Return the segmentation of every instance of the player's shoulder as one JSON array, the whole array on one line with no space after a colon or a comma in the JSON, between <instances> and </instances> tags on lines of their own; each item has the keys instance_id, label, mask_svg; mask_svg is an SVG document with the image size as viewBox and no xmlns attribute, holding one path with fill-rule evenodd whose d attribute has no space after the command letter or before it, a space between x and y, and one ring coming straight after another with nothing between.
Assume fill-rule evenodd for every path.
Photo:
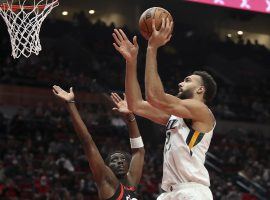
<instances>
[{"instance_id":1,"label":"player's shoulder","mask_svg":"<svg viewBox=\"0 0 270 200\"><path fill-rule=\"evenodd\" d=\"M215 119L214 115L208 106L204 102L194 99L184 99L186 100L182 100L183 104L191 111L196 119L198 119L198 121L204 122L208 124L214 124L216 120Z\"/></svg>"}]
</instances>

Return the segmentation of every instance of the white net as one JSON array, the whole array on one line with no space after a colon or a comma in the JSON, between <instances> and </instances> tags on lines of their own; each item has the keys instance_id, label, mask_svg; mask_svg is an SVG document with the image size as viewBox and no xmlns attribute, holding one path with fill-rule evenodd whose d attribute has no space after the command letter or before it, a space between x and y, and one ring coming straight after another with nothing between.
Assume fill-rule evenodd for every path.
<instances>
[{"instance_id":1,"label":"white net","mask_svg":"<svg viewBox=\"0 0 270 200\"><path fill-rule=\"evenodd\" d=\"M3 18L7 26L11 41L12 51L12 55L14 58L18 58L22 55L28 58L32 53L38 55L42 48L40 42L39 35L42 24L47 15L51 12L53 8L59 5L58 0L19 0L15 2L15 0L5 0L5 3L0 4L0 14Z\"/></svg>"}]
</instances>

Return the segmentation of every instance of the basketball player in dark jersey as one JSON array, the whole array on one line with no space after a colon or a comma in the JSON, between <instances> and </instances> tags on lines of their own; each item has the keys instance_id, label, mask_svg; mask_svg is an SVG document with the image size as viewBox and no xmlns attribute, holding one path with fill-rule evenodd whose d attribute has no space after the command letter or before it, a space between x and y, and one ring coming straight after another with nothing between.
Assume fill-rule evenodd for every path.
<instances>
[{"instance_id":1,"label":"basketball player in dark jersey","mask_svg":"<svg viewBox=\"0 0 270 200\"><path fill-rule=\"evenodd\" d=\"M109 155L105 162L102 158L92 138L80 116L74 101L75 97L71 87L68 93L58 86L54 85L53 88L53 93L62 100L66 102L66 105L71 117L74 128L82 144L89 163L89 165L93 174L94 181L96 182L98 190L98 195L101 200L137 200L136 187L139 183L141 177L144 161L144 156L145 152L144 147L136 121L135 117L131 111L127 108L126 98L122 99L115 93L111 93L111 98L116 107L112 109L119 112L124 118L128 127L132 152L132 157L127 153L119 151L114 152Z\"/></svg>"}]
</instances>

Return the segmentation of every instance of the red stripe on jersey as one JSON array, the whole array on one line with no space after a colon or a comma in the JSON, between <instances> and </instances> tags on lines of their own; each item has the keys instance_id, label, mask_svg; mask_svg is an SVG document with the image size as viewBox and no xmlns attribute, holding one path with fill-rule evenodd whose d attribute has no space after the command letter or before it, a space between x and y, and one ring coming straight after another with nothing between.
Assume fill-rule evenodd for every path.
<instances>
[{"instance_id":1,"label":"red stripe on jersey","mask_svg":"<svg viewBox=\"0 0 270 200\"><path fill-rule=\"evenodd\" d=\"M120 191L121 189L119 197L118 196L117 200L121 200L123 198L124 192L124 188L122 184L120 183L121 188Z\"/></svg>"},{"instance_id":2,"label":"red stripe on jersey","mask_svg":"<svg viewBox=\"0 0 270 200\"><path fill-rule=\"evenodd\" d=\"M135 191L136 189L136 187L132 186L128 187L130 186L125 186L125 190L126 189L130 191Z\"/></svg>"}]
</instances>

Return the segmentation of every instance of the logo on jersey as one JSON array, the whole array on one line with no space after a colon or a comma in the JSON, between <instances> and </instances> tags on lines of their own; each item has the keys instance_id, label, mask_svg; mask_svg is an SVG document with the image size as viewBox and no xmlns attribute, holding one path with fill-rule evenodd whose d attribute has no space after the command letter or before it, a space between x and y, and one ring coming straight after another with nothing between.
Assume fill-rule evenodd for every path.
<instances>
[{"instance_id":1,"label":"logo on jersey","mask_svg":"<svg viewBox=\"0 0 270 200\"><path fill-rule=\"evenodd\" d=\"M173 119L169 120L166 126L166 131L171 130L177 127L177 126L176 122L179 120L176 119Z\"/></svg>"},{"instance_id":2,"label":"logo on jersey","mask_svg":"<svg viewBox=\"0 0 270 200\"><path fill-rule=\"evenodd\" d=\"M204 133L198 132L200 131L195 131L190 129L190 131L187 138L186 139L186 144L188 145L190 152L191 157L193 153L191 150L194 146L195 146L201 141L204 136Z\"/></svg>"}]
</instances>

